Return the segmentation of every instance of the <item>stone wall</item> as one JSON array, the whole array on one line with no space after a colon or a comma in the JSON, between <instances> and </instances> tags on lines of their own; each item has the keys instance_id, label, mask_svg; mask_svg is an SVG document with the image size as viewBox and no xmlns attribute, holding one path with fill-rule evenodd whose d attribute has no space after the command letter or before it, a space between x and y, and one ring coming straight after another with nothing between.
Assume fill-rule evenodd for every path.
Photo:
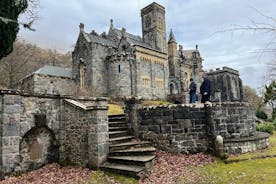
<instances>
[{"instance_id":1,"label":"stone wall","mask_svg":"<svg viewBox=\"0 0 276 184\"><path fill-rule=\"evenodd\" d=\"M2 174L8 174L14 172L19 172L33 170L47 163L55 162L66 163L64 158L66 158L67 164L96 167L105 160L108 153L107 114L107 102L105 98L76 98L70 99L57 95L45 95L37 94L32 96L29 94L18 91L0 90L0 138L1 142L0 147L0 168Z\"/></svg>"},{"instance_id":2,"label":"stone wall","mask_svg":"<svg viewBox=\"0 0 276 184\"><path fill-rule=\"evenodd\" d=\"M237 138L239 138L253 136L256 134L256 130L255 115L253 107L250 106L249 103L243 102L229 102L225 103L218 103L213 105L212 110L212 117L215 128L215 131L217 135L221 135L224 139Z\"/></svg>"},{"instance_id":3,"label":"stone wall","mask_svg":"<svg viewBox=\"0 0 276 184\"><path fill-rule=\"evenodd\" d=\"M54 160L54 158L49 158L51 153L47 154L50 147L57 146L56 138L57 138L59 127L59 108L60 104L59 100L48 98L40 98L29 96L23 96L16 94L3 94L1 90L2 103L1 123L2 135L2 143L1 148L2 158L2 172L7 173L15 171L22 171L31 170L40 166L50 160ZM33 157L26 153L26 148L30 154L37 152L34 147L41 147L42 152L37 154ZM48 142L43 142L44 138L41 137L48 137ZM43 131L40 135L38 129L43 129ZM34 139L40 141L35 143ZM37 118L42 115L42 118ZM33 134L29 135L31 131ZM53 143L50 145L47 143Z\"/></svg>"},{"instance_id":4,"label":"stone wall","mask_svg":"<svg viewBox=\"0 0 276 184\"><path fill-rule=\"evenodd\" d=\"M96 167L100 164L106 159L108 152L108 120L106 110L107 112L107 103L105 100L89 101L77 100L79 101L71 100L65 100L63 107L62 114L62 118L60 130L60 141L63 146L60 149L60 158L61 162L68 162L73 163L77 165L84 166L88 165Z\"/></svg>"},{"instance_id":5,"label":"stone wall","mask_svg":"<svg viewBox=\"0 0 276 184\"><path fill-rule=\"evenodd\" d=\"M170 108L166 107L158 107L150 109L145 108L139 110L139 116L138 120L139 126L138 130L142 138L152 140L157 146L167 150L175 152L190 153L194 153L199 152L206 151L208 146L207 141L206 133L205 114L204 108L192 108L188 106L175 106Z\"/></svg>"},{"instance_id":6,"label":"stone wall","mask_svg":"<svg viewBox=\"0 0 276 184\"><path fill-rule=\"evenodd\" d=\"M109 60L108 61L108 68L109 78L112 80L108 80L108 86L109 96L113 98L117 97L121 98L125 96L130 96L135 94L134 88L135 84L136 77L134 71L135 70L133 64L132 66L133 60L128 59L126 55L121 55L121 57L117 56Z\"/></svg>"},{"instance_id":7,"label":"stone wall","mask_svg":"<svg viewBox=\"0 0 276 184\"><path fill-rule=\"evenodd\" d=\"M206 151L208 150L214 153L216 152L215 140L218 135L222 136L225 143L224 151L232 153L236 153L252 151L254 149L264 148L268 146L268 136L263 134L259 135L255 129L254 110L248 103L234 102L214 103L210 105L206 104L198 104L195 106L188 104L184 104L164 106L141 107L138 100L127 100L125 105L130 129L133 131L136 136L153 142L159 148L174 152L192 153ZM233 140L241 140L236 142L232 144ZM250 147L253 149L244 148L245 146Z\"/></svg>"},{"instance_id":8,"label":"stone wall","mask_svg":"<svg viewBox=\"0 0 276 184\"><path fill-rule=\"evenodd\" d=\"M71 78L53 76L38 74L32 74L32 75L24 79L20 82L20 86L19 89L31 94L42 94L67 95L75 95L77 92L76 88L76 84L74 82Z\"/></svg>"}]
</instances>

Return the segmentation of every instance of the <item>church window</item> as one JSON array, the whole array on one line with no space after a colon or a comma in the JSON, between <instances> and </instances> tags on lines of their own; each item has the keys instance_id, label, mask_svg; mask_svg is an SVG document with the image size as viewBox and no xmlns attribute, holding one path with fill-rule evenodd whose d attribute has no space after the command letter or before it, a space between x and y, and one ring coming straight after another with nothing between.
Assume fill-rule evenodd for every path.
<instances>
[{"instance_id":1,"label":"church window","mask_svg":"<svg viewBox=\"0 0 276 184\"><path fill-rule=\"evenodd\" d=\"M121 67L122 66L118 65L118 70L119 74L121 71Z\"/></svg>"},{"instance_id":2,"label":"church window","mask_svg":"<svg viewBox=\"0 0 276 184\"><path fill-rule=\"evenodd\" d=\"M150 78L146 77L143 77L142 80L142 85L146 87L149 87L150 85Z\"/></svg>"},{"instance_id":3,"label":"church window","mask_svg":"<svg viewBox=\"0 0 276 184\"><path fill-rule=\"evenodd\" d=\"M83 63L80 63L80 67L79 71L80 75L80 86L81 90L84 90L85 88L85 67Z\"/></svg>"}]
</instances>

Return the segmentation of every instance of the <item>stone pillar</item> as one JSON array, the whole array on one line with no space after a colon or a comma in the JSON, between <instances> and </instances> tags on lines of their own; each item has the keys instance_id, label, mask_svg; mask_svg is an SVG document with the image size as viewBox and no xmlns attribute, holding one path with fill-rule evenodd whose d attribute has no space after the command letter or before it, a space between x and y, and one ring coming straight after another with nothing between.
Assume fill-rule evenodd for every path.
<instances>
[{"instance_id":1,"label":"stone pillar","mask_svg":"<svg viewBox=\"0 0 276 184\"><path fill-rule=\"evenodd\" d=\"M141 105L141 99L133 97L132 98L126 99L124 101L125 105L126 121L127 121L129 130L133 133L136 138L138 138L139 134L139 123L138 119L139 115L138 114L138 110Z\"/></svg>"},{"instance_id":2,"label":"stone pillar","mask_svg":"<svg viewBox=\"0 0 276 184\"><path fill-rule=\"evenodd\" d=\"M215 130L214 123L212 115L212 105L209 101L209 103L205 103L204 105L205 109L206 125L206 133L208 140L209 147L209 151L213 154L215 154L216 147L215 143L216 139L216 135Z\"/></svg>"},{"instance_id":3,"label":"stone pillar","mask_svg":"<svg viewBox=\"0 0 276 184\"><path fill-rule=\"evenodd\" d=\"M106 100L103 100L99 101L95 101L93 105L95 107L90 111L91 119L89 123L88 121L88 155L89 159L88 161L89 167L96 168L98 168L102 163L106 161L109 151L109 142L108 125L107 106L107 102Z\"/></svg>"},{"instance_id":4,"label":"stone pillar","mask_svg":"<svg viewBox=\"0 0 276 184\"><path fill-rule=\"evenodd\" d=\"M18 160L19 156L20 138L21 140L20 133L20 119L21 101L21 97L20 95L16 95L4 94L2 96L0 114L1 114L0 119L0 130L1 134L0 138L1 142L0 144L1 158L0 165L1 163L1 172L4 173L10 173L16 171L20 161Z\"/></svg>"}]
</instances>

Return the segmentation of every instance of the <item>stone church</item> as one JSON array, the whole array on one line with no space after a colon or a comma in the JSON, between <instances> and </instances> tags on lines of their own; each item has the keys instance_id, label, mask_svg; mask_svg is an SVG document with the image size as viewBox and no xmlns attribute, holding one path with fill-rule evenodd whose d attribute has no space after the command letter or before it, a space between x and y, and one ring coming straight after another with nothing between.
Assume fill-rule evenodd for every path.
<instances>
[{"instance_id":1,"label":"stone church","mask_svg":"<svg viewBox=\"0 0 276 184\"><path fill-rule=\"evenodd\" d=\"M194 50L184 50L182 45L177 46L177 42L171 29L168 42L166 36L165 8L154 2L147 6L141 10L142 26L142 37L128 33L124 27L120 30L114 27L112 18L110 21L110 27L108 33L97 34L94 30L88 34L84 29L84 24L80 23L80 31L72 56L73 60L72 69L58 68L60 67L45 66L32 74L21 80L21 89L29 92L66 95L76 95L83 94L91 96L104 96L114 98L119 98L129 96L141 96L146 99L165 99L170 95L180 94L188 90L189 78L192 76L199 85L201 81L202 63L202 59L197 45Z\"/></svg>"},{"instance_id":2,"label":"stone church","mask_svg":"<svg viewBox=\"0 0 276 184\"><path fill-rule=\"evenodd\" d=\"M85 92L92 96L106 96L114 98L128 96L140 96L150 99L164 99L170 94L175 94L187 91L190 77L194 77L199 84L200 82L200 72L202 72L202 59L197 47L193 50L184 50L181 45L177 48L176 38L171 30L169 38L167 42L166 34L165 8L154 2L141 10L142 28L142 37L128 33L125 28L119 29L115 28L113 24L113 20L110 20L110 27L108 33L97 34L94 30L88 34L84 29L84 24L80 24L80 32L72 55L73 61L71 77L76 84L80 86L80 90ZM72 89L67 92L72 92Z\"/></svg>"}]
</instances>

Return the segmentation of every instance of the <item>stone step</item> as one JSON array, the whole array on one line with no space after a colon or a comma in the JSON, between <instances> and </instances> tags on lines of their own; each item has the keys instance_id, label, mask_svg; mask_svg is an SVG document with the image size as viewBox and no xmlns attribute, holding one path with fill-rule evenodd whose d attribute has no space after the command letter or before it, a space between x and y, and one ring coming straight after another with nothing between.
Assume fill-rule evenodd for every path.
<instances>
[{"instance_id":1,"label":"stone step","mask_svg":"<svg viewBox=\"0 0 276 184\"><path fill-rule=\"evenodd\" d=\"M110 156L124 156L122 155L126 156L133 155L131 156L138 155L150 155L155 154L153 153L157 150L154 147L150 146L148 147L137 147L126 149L122 149L118 150L110 151Z\"/></svg>"},{"instance_id":2,"label":"stone step","mask_svg":"<svg viewBox=\"0 0 276 184\"><path fill-rule=\"evenodd\" d=\"M136 178L140 178L140 177L145 169L145 167L133 165L120 164L116 163L105 162L99 167L102 169L109 171L115 172L121 174L128 175Z\"/></svg>"},{"instance_id":3,"label":"stone step","mask_svg":"<svg viewBox=\"0 0 276 184\"><path fill-rule=\"evenodd\" d=\"M117 117L108 117L108 121L110 122L119 121L125 121L126 117L125 119L125 116L119 116Z\"/></svg>"},{"instance_id":4,"label":"stone step","mask_svg":"<svg viewBox=\"0 0 276 184\"><path fill-rule=\"evenodd\" d=\"M127 149L131 147L135 147L150 146L151 144L151 142L147 141L128 141L130 142L119 143L117 144L113 144L109 145L109 150L112 151L118 150Z\"/></svg>"},{"instance_id":5,"label":"stone step","mask_svg":"<svg viewBox=\"0 0 276 184\"><path fill-rule=\"evenodd\" d=\"M126 127L127 125L128 124L124 121L120 121L122 122L114 121L116 122L109 122L109 127Z\"/></svg>"},{"instance_id":6,"label":"stone step","mask_svg":"<svg viewBox=\"0 0 276 184\"><path fill-rule=\"evenodd\" d=\"M125 117L125 114L117 114L113 115L108 115L108 118L123 117Z\"/></svg>"},{"instance_id":7,"label":"stone step","mask_svg":"<svg viewBox=\"0 0 276 184\"><path fill-rule=\"evenodd\" d=\"M137 162L147 162L151 161L156 157L153 155L135 155L133 156L109 156L108 159L110 160L114 160L125 161L128 162L126 161Z\"/></svg>"},{"instance_id":8,"label":"stone step","mask_svg":"<svg viewBox=\"0 0 276 184\"><path fill-rule=\"evenodd\" d=\"M114 131L125 130L129 128L126 126L121 126L117 127L109 127L109 131Z\"/></svg>"},{"instance_id":9,"label":"stone step","mask_svg":"<svg viewBox=\"0 0 276 184\"><path fill-rule=\"evenodd\" d=\"M109 135L115 134L128 133L128 131L124 130L120 131L122 130L118 131L111 131L110 130Z\"/></svg>"},{"instance_id":10,"label":"stone step","mask_svg":"<svg viewBox=\"0 0 276 184\"><path fill-rule=\"evenodd\" d=\"M128 131L124 130L120 131L109 131L109 138L113 138L125 136L129 135Z\"/></svg>"},{"instance_id":11,"label":"stone step","mask_svg":"<svg viewBox=\"0 0 276 184\"><path fill-rule=\"evenodd\" d=\"M134 138L134 136L124 136L120 137L112 138L109 139L110 145L115 144L116 144L129 141L129 140Z\"/></svg>"}]
</instances>

